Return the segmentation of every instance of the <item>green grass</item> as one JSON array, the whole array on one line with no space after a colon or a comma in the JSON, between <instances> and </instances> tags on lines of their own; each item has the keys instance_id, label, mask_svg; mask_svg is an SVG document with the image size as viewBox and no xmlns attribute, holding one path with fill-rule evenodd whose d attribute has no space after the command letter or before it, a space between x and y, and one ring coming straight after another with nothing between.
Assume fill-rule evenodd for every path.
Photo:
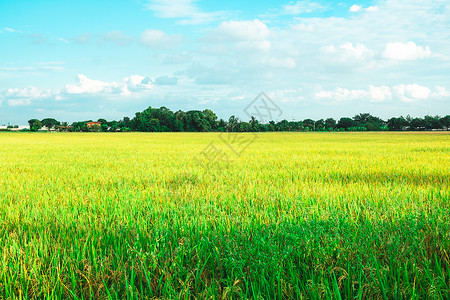
<instances>
[{"instance_id":1,"label":"green grass","mask_svg":"<svg viewBox=\"0 0 450 300\"><path fill-rule=\"evenodd\" d=\"M233 154L216 133L114 134L0 133L0 298L21 299L69 298L78 299L203 298L274 298L395 299L450 298L450 204L449 200L450 134L360 133L259 133L252 144L239 156ZM229 155L229 161L218 161L206 168L197 162L210 141ZM240 134L239 137L250 138L252 134Z\"/></svg>"}]
</instances>

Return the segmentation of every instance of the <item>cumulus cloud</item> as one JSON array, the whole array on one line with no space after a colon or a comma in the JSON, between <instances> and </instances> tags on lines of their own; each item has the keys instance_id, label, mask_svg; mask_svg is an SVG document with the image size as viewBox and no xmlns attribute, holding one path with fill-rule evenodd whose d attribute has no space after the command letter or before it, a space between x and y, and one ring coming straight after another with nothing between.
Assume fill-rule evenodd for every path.
<instances>
[{"instance_id":1,"label":"cumulus cloud","mask_svg":"<svg viewBox=\"0 0 450 300\"><path fill-rule=\"evenodd\" d=\"M88 77L80 73L77 78L78 78L78 84L70 84L66 85L64 91L68 94L89 94L102 92L113 87L117 87L117 84L113 83L109 83L98 80L89 79Z\"/></svg>"},{"instance_id":2,"label":"cumulus cloud","mask_svg":"<svg viewBox=\"0 0 450 300\"><path fill-rule=\"evenodd\" d=\"M140 92L153 89L153 85L150 79L150 78L139 75L132 75L132 76L124 78L121 85L120 84L121 95L125 96L129 96L133 93Z\"/></svg>"},{"instance_id":3,"label":"cumulus cloud","mask_svg":"<svg viewBox=\"0 0 450 300\"><path fill-rule=\"evenodd\" d=\"M425 58L430 56L431 52L430 47L426 46L427 47L417 46L414 42L410 41L406 43L397 42L391 43L386 43L385 49L382 53L382 57L390 59L399 60L413 60Z\"/></svg>"},{"instance_id":4,"label":"cumulus cloud","mask_svg":"<svg viewBox=\"0 0 450 300\"><path fill-rule=\"evenodd\" d=\"M450 90L449 90L444 87L440 86L436 86L435 91L432 95L434 97L441 98L446 97L450 97Z\"/></svg>"},{"instance_id":5,"label":"cumulus cloud","mask_svg":"<svg viewBox=\"0 0 450 300\"><path fill-rule=\"evenodd\" d=\"M348 42L337 46L333 45L325 46L321 48L321 53L323 53L321 60L323 63L325 68L341 68L342 71L355 70L359 68L365 68L373 65L373 63L375 52L367 48L364 44L360 43L354 43Z\"/></svg>"},{"instance_id":6,"label":"cumulus cloud","mask_svg":"<svg viewBox=\"0 0 450 300\"><path fill-rule=\"evenodd\" d=\"M140 40L142 45L153 49L164 50L169 50L174 48L179 45L182 41L182 35L178 34L172 35L168 35L164 32L159 30L149 29L144 31L141 35Z\"/></svg>"},{"instance_id":7,"label":"cumulus cloud","mask_svg":"<svg viewBox=\"0 0 450 300\"><path fill-rule=\"evenodd\" d=\"M349 42L339 46L339 48L340 48L346 51L346 53L347 53L357 58L361 58L362 57L370 52L367 47L360 43L353 45L354 44Z\"/></svg>"},{"instance_id":8,"label":"cumulus cloud","mask_svg":"<svg viewBox=\"0 0 450 300\"><path fill-rule=\"evenodd\" d=\"M432 89L415 83L413 84L401 84L390 87L385 85L377 86L370 85L368 89L350 89L339 87L334 90L324 90L316 92L314 96L317 99L329 99L339 101L361 100L362 101L367 100L371 102L381 102L393 99L399 100L403 102L413 102L430 99L432 98L439 99L450 97L450 90L441 86L436 86Z\"/></svg>"},{"instance_id":9,"label":"cumulus cloud","mask_svg":"<svg viewBox=\"0 0 450 300\"><path fill-rule=\"evenodd\" d=\"M353 45L353 43L349 42L348 43L342 44L338 46L330 45L322 47L322 52L334 55L339 54L343 54L357 58L360 58L367 54L372 54L372 52L364 45L360 43Z\"/></svg>"},{"instance_id":10,"label":"cumulus cloud","mask_svg":"<svg viewBox=\"0 0 450 300\"><path fill-rule=\"evenodd\" d=\"M376 6L370 6L366 8L363 8L362 6L354 4L349 8L349 12L355 13L360 12L364 12L362 11L369 12L374 12L378 11L378 7Z\"/></svg>"},{"instance_id":11,"label":"cumulus cloud","mask_svg":"<svg viewBox=\"0 0 450 300\"><path fill-rule=\"evenodd\" d=\"M380 102L388 100L392 98L391 89L387 86L376 86L370 85L368 89L350 89L339 87L332 91L320 91L315 94L315 99L330 99L339 101L356 100L368 100L371 102Z\"/></svg>"},{"instance_id":12,"label":"cumulus cloud","mask_svg":"<svg viewBox=\"0 0 450 300\"><path fill-rule=\"evenodd\" d=\"M380 102L391 99L392 97L391 89L387 86L375 86L371 85L369 86L368 95L370 101L375 102Z\"/></svg>"},{"instance_id":13,"label":"cumulus cloud","mask_svg":"<svg viewBox=\"0 0 450 300\"><path fill-rule=\"evenodd\" d=\"M78 95L99 95L108 99L114 99L122 97L134 96L138 96L148 91L152 90L153 86L152 81L147 77L136 75L125 77L120 83L112 82L107 82L91 79L84 75L80 74L77 76L78 82L75 84L67 84L62 90L42 90L32 86L24 88L10 88L0 93L0 100L7 100L7 105L12 106L31 105L34 100L45 99L57 101L70 99L71 96Z\"/></svg>"},{"instance_id":14,"label":"cumulus cloud","mask_svg":"<svg viewBox=\"0 0 450 300\"><path fill-rule=\"evenodd\" d=\"M414 102L414 101L427 99L429 98L431 94L431 90L427 87L416 84L401 84L393 87L395 91L399 96L401 101L408 102Z\"/></svg>"},{"instance_id":15,"label":"cumulus cloud","mask_svg":"<svg viewBox=\"0 0 450 300\"><path fill-rule=\"evenodd\" d=\"M51 97L54 94L48 90L41 90L35 87L31 86L26 88L11 88L7 90L3 94L4 98L8 99L7 104L10 106L30 105L33 99L42 99Z\"/></svg>"},{"instance_id":16,"label":"cumulus cloud","mask_svg":"<svg viewBox=\"0 0 450 300\"><path fill-rule=\"evenodd\" d=\"M143 91L152 89L152 85L150 79L139 75L133 75L129 77L124 78L121 83L111 82L106 82L98 80L91 79L84 75L80 74L78 76L78 83L74 84L67 84L63 90L63 94L118 94L124 96L128 96L135 92Z\"/></svg>"},{"instance_id":17,"label":"cumulus cloud","mask_svg":"<svg viewBox=\"0 0 450 300\"><path fill-rule=\"evenodd\" d=\"M208 41L237 42L242 41L259 41L267 39L270 35L270 31L268 27L264 23L257 19L253 20L241 21L227 21L223 22L205 38Z\"/></svg>"},{"instance_id":18,"label":"cumulus cloud","mask_svg":"<svg viewBox=\"0 0 450 300\"><path fill-rule=\"evenodd\" d=\"M358 12L362 10L362 7L358 5L355 4L351 6L349 10L351 12Z\"/></svg>"}]
</instances>

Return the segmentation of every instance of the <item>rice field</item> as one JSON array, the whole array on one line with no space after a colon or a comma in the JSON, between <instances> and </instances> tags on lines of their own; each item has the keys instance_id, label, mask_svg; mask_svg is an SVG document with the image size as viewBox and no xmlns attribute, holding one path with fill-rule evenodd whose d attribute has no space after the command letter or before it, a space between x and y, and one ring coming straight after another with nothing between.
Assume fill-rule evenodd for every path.
<instances>
[{"instance_id":1,"label":"rice field","mask_svg":"<svg viewBox=\"0 0 450 300\"><path fill-rule=\"evenodd\" d=\"M283 299L349 299L450 298L450 135L445 133L245 133L235 135L208 133L0 133L0 299L140 299L144 298Z\"/></svg>"}]
</instances>

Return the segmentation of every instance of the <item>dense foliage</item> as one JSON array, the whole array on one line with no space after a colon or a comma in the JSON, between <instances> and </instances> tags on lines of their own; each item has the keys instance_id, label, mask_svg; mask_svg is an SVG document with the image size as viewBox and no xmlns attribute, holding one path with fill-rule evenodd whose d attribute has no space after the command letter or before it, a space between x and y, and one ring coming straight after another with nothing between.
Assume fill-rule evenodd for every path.
<instances>
[{"instance_id":1,"label":"dense foliage","mask_svg":"<svg viewBox=\"0 0 450 300\"><path fill-rule=\"evenodd\" d=\"M194 110L185 112L181 110L174 112L165 107L157 108L150 107L136 114L132 119L126 117L119 121L108 121L104 119L98 119L99 126L89 127L85 123L92 121L75 122L70 126L66 123L60 123L54 119L47 118L41 121L36 119L29 120L30 131L36 131L44 126L62 131L113 131L164 132L209 132L213 131L242 132L294 131L366 131L437 130L448 130L450 126L450 114L444 117L434 116L427 116L423 118L401 117L394 117L386 121L367 113L356 114L353 118L345 117L336 120L332 118L315 120L307 119L300 121L289 121L285 119L277 122L260 123L254 116L247 122L232 116L227 120L219 119L213 111L206 109L202 111Z\"/></svg>"}]
</instances>

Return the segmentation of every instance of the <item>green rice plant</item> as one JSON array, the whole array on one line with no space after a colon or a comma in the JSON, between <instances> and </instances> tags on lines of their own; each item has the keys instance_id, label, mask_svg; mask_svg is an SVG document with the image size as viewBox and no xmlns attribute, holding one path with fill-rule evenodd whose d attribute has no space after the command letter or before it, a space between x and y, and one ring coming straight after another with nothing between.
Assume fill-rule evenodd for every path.
<instances>
[{"instance_id":1,"label":"green rice plant","mask_svg":"<svg viewBox=\"0 0 450 300\"><path fill-rule=\"evenodd\" d=\"M280 133L257 133L256 139L238 155L234 154L217 133L0 133L0 299L116 299L169 298L346 299L450 298L450 205L449 201L450 135L445 133ZM228 154L228 160L218 160L207 168L197 162L203 151L211 143ZM242 138L250 137L251 133L241 133Z\"/></svg>"}]
</instances>

